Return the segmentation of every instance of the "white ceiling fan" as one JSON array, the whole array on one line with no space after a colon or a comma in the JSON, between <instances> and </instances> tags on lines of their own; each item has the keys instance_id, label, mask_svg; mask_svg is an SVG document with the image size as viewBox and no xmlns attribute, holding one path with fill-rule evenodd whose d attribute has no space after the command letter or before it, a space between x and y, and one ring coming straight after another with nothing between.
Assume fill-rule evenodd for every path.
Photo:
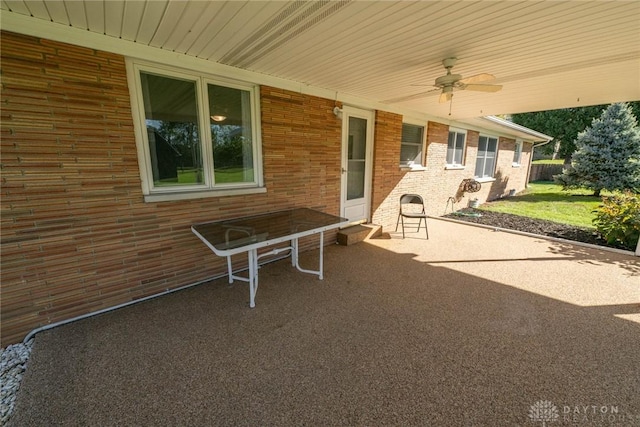
<instances>
[{"instance_id":1,"label":"white ceiling fan","mask_svg":"<svg viewBox=\"0 0 640 427\"><path fill-rule=\"evenodd\" d=\"M461 75L457 74L452 74L451 70L455 65L458 59L453 57L442 60L442 62L447 72L447 74L436 79L434 85L437 89L433 90L441 90L439 101L441 103L449 102L452 98L454 89L478 91L483 92L496 92L502 89L502 85L487 84L484 82L489 82L495 80L495 76L491 74L483 73L465 78Z\"/></svg>"}]
</instances>

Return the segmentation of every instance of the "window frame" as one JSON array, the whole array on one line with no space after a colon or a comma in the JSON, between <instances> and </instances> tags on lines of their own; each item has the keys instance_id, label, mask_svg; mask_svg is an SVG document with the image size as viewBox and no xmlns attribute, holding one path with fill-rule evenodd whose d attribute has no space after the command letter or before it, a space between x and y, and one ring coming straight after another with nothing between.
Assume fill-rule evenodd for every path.
<instances>
[{"instance_id":1,"label":"window frame","mask_svg":"<svg viewBox=\"0 0 640 427\"><path fill-rule=\"evenodd\" d=\"M449 127L449 130L447 136L447 147L445 157L445 169L464 169L466 164L466 155L468 132L466 129L457 128L453 127ZM462 150L461 163L455 163L455 155L457 136L457 134L464 134L464 139L461 150ZM454 139L453 157L452 162L449 162L448 156L449 152L449 140L451 133L455 133L456 135Z\"/></svg>"},{"instance_id":2,"label":"window frame","mask_svg":"<svg viewBox=\"0 0 640 427\"><path fill-rule=\"evenodd\" d=\"M400 138L401 142L401 148L400 152L402 152L402 144L409 144L413 146L419 145L415 143L405 143L403 140L403 135L404 125L414 126L422 129L422 137L420 143L420 163L403 163L401 158L400 161L400 167L405 169L422 170L425 168L425 155L426 138L427 128L425 123L417 120L413 120L409 118L403 118Z\"/></svg>"},{"instance_id":3,"label":"window frame","mask_svg":"<svg viewBox=\"0 0 640 427\"><path fill-rule=\"evenodd\" d=\"M478 140L478 146L477 150L476 163L474 171L474 178L480 182L493 181L495 180L495 174L497 166L498 156L499 151L500 137L492 135L480 134ZM493 138L496 142L493 160L493 166L491 176L484 176L484 172L486 165L487 156L485 154L482 170L483 175L480 177L477 173L477 161L480 157L480 140L483 138L487 138L487 147L488 149L489 140Z\"/></svg>"},{"instance_id":4,"label":"window frame","mask_svg":"<svg viewBox=\"0 0 640 427\"><path fill-rule=\"evenodd\" d=\"M521 165L522 157L524 142L522 139L516 139L514 149L514 159L513 157L512 167L520 167Z\"/></svg>"},{"instance_id":5,"label":"window frame","mask_svg":"<svg viewBox=\"0 0 640 427\"><path fill-rule=\"evenodd\" d=\"M265 192L263 176L260 100L259 85L212 74L188 70L150 62L126 59L127 77L130 89L131 106L143 195L146 202L167 201ZM154 185L151 156L148 139L141 78L142 72L168 78L194 81L196 88L196 103L204 179L202 184L159 187ZM250 103L253 166L254 178L252 182L227 183L215 184L215 174L211 131L207 125L210 121L208 91L208 84L248 91Z\"/></svg>"}]
</instances>

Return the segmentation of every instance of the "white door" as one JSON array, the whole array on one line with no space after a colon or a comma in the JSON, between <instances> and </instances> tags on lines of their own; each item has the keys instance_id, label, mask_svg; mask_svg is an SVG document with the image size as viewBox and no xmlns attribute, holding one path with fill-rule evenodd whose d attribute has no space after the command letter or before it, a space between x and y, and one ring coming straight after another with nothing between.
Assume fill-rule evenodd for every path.
<instances>
[{"instance_id":1,"label":"white door","mask_svg":"<svg viewBox=\"0 0 640 427\"><path fill-rule=\"evenodd\" d=\"M344 107L342 123L342 168L341 191L341 215L353 222L364 222L370 220L371 192L372 168L373 136L374 112L366 110L362 110L350 107Z\"/></svg>"}]
</instances>

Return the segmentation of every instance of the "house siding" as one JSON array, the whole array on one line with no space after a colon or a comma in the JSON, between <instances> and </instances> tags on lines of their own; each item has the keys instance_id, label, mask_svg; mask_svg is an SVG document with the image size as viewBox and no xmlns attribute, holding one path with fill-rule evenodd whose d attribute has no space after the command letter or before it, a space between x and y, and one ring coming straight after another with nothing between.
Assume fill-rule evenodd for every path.
<instances>
[{"instance_id":1,"label":"house siding","mask_svg":"<svg viewBox=\"0 0 640 427\"><path fill-rule=\"evenodd\" d=\"M333 101L262 86L261 101L264 182L268 192L256 195L216 197L175 202L145 203L143 199L124 60L121 56L37 38L2 32L2 224L2 346L21 340L33 328L125 303L170 289L201 281L226 271L223 258L216 257L189 230L193 223L301 206L310 207L334 214L339 214L341 123L332 113ZM327 233L325 244L335 243L335 233Z\"/></svg>"},{"instance_id":2,"label":"house siding","mask_svg":"<svg viewBox=\"0 0 640 427\"><path fill-rule=\"evenodd\" d=\"M376 135L373 204L373 222L393 231L397 221L399 198L404 193L416 193L424 197L427 214L434 216L444 215L449 198L455 196L462 181L468 178L474 178L475 164L478 148L479 132L468 130L464 159L464 169L445 169L449 127L448 125L432 121L425 123L427 127L426 156L423 170L410 171L399 167L402 116L388 113L378 113L376 119ZM476 198L481 202L499 198L508 194L513 188L517 193L526 187L527 167L531 153L531 144L524 144L520 168L513 168L512 163L515 147L515 139L499 138L499 150L496 165L495 181L483 183L480 191L476 193L466 193L455 205L456 210L467 206L470 198ZM451 211L450 204L447 212Z\"/></svg>"},{"instance_id":3,"label":"house siding","mask_svg":"<svg viewBox=\"0 0 640 427\"><path fill-rule=\"evenodd\" d=\"M32 329L129 302L168 290L199 282L226 272L225 260L214 255L189 230L194 223L303 206L338 215L340 210L342 121L332 113L337 101L261 85L260 97L263 174L266 193L150 203L144 203L124 56L2 31L0 40L2 65L1 182L1 222L2 346L21 340ZM393 230L396 221L400 194L417 193L424 196L429 215L443 215L448 198L454 195L462 179L473 177L479 132L468 131L464 170L444 170L449 126L435 122L427 123L425 170L411 171L399 167L403 116L378 110L375 117L371 205L372 222ZM515 140L501 137L494 183L484 183L481 191L472 195L483 201L524 189L532 144L525 144L520 168L511 167ZM316 238L302 242L302 250L317 246ZM335 243L336 232L325 235L325 244ZM468 194L455 207L467 206Z\"/></svg>"}]
</instances>

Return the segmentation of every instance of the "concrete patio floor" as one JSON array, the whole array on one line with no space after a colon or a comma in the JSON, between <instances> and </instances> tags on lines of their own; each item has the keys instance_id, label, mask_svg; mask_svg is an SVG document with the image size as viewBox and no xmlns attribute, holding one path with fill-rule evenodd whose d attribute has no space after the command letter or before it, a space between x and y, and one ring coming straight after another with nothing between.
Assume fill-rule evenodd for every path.
<instances>
[{"instance_id":1,"label":"concrete patio floor","mask_svg":"<svg viewBox=\"0 0 640 427\"><path fill-rule=\"evenodd\" d=\"M10 425L310 425L528 426L640 425L640 259L631 256L431 219L429 241L420 232L402 240L399 233L347 247L332 246L325 249L325 280L297 272L286 260L261 267L256 309L249 309L247 284L229 285L222 279L38 334ZM302 255L302 266L315 264L317 252ZM534 411L546 405L548 412Z\"/></svg>"}]
</instances>

